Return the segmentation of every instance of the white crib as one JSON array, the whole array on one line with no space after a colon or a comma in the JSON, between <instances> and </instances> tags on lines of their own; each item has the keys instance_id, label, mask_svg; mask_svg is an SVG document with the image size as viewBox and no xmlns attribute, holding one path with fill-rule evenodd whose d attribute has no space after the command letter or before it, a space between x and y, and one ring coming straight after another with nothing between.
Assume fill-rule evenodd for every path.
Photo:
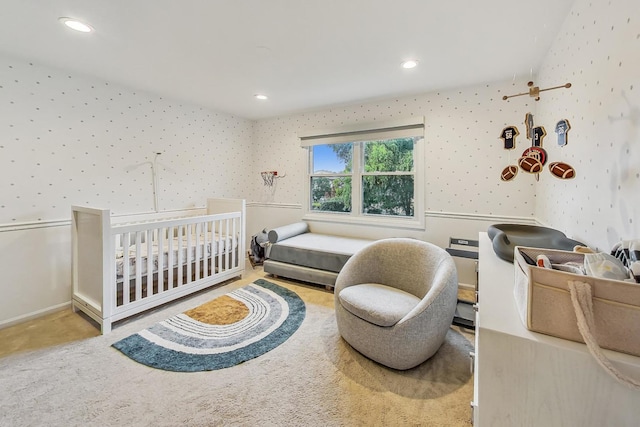
<instances>
[{"instance_id":1,"label":"white crib","mask_svg":"<svg viewBox=\"0 0 640 427\"><path fill-rule=\"evenodd\" d=\"M111 331L112 323L226 280L240 276L244 273L246 205L244 199L207 199L207 215L157 219L163 214L153 215L143 221L130 222L130 218L112 218L109 210L72 206L72 236L73 252L72 256L73 306L74 311L80 310L99 323L103 334Z\"/></svg>"}]
</instances>

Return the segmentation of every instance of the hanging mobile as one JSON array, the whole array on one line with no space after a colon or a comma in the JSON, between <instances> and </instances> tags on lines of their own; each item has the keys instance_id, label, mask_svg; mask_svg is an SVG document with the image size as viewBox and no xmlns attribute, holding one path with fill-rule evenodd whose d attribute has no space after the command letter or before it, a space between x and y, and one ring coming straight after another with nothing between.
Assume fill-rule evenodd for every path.
<instances>
[{"instance_id":1,"label":"hanging mobile","mask_svg":"<svg viewBox=\"0 0 640 427\"><path fill-rule=\"evenodd\" d=\"M538 101L540 100L540 92L542 92L562 88L569 88L572 86L570 82L563 85L541 89L537 86L534 86L534 81L529 81L527 85L529 86L529 91L513 95L503 96L502 100L506 100L510 98L519 96L528 95Z\"/></svg>"}]
</instances>

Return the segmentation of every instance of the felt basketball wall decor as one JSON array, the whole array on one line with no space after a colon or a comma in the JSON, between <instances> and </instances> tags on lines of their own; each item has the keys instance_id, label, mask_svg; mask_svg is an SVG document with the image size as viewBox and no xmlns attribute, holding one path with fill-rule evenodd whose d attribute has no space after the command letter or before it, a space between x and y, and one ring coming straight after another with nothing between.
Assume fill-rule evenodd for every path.
<instances>
[{"instance_id":1,"label":"felt basketball wall decor","mask_svg":"<svg viewBox=\"0 0 640 427\"><path fill-rule=\"evenodd\" d=\"M518 162L520 168L526 172L534 174L542 172L543 167L542 163L537 159L533 157L526 156L520 158Z\"/></svg>"},{"instance_id":2,"label":"felt basketball wall decor","mask_svg":"<svg viewBox=\"0 0 640 427\"><path fill-rule=\"evenodd\" d=\"M515 165L510 165L506 167L502 170L501 176L501 180L504 181L509 181L511 180L517 175L518 171L518 167Z\"/></svg>"},{"instance_id":3,"label":"felt basketball wall decor","mask_svg":"<svg viewBox=\"0 0 640 427\"><path fill-rule=\"evenodd\" d=\"M575 177L575 172L574 168L566 163L562 162L554 162L549 164L549 170L551 174L561 179L570 179Z\"/></svg>"}]
</instances>

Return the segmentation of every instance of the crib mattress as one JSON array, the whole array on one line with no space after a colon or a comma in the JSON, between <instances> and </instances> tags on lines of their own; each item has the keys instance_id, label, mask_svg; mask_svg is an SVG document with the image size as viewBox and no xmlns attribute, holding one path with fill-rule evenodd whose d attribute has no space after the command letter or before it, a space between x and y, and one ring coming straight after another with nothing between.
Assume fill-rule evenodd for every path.
<instances>
[{"instance_id":1,"label":"crib mattress","mask_svg":"<svg viewBox=\"0 0 640 427\"><path fill-rule=\"evenodd\" d=\"M373 242L373 240L361 239L313 233L304 233L278 242L272 245L268 256L269 260L338 273L350 257L358 250Z\"/></svg>"},{"instance_id":2,"label":"crib mattress","mask_svg":"<svg viewBox=\"0 0 640 427\"><path fill-rule=\"evenodd\" d=\"M172 267L176 267L180 264L184 265L189 261L193 262L214 257L221 253L223 254L228 251L231 246L237 246L238 239L231 239L231 237L221 238L216 234L214 243L210 241L212 237L208 236L208 240L205 244L204 239L201 235L197 245L195 235L191 239L191 245L188 245L187 238L183 236L181 246L178 238L174 238L172 244ZM163 246L162 257L158 256L160 252L158 245L153 245L151 263L152 273L157 273L159 266L159 257L162 261L162 269L165 270L169 267L169 242L165 240ZM138 266L136 254L136 245L131 245L128 250L129 272L129 277L136 275ZM145 276L148 272L148 248L146 244L140 245L140 274ZM125 261L124 251L121 249L116 251L116 274L118 278L123 278Z\"/></svg>"}]
</instances>

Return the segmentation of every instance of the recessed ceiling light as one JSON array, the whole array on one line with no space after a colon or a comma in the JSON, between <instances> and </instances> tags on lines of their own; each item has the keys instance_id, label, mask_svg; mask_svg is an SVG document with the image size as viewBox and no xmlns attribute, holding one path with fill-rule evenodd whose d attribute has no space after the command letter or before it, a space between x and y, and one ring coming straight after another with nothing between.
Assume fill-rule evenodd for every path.
<instances>
[{"instance_id":1,"label":"recessed ceiling light","mask_svg":"<svg viewBox=\"0 0 640 427\"><path fill-rule=\"evenodd\" d=\"M79 32L88 33L93 31L93 28L87 24L72 18L62 17L58 19L67 27Z\"/></svg>"},{"instance_id":2,"label":"recessed ceiling light","mask_svg":"<svg viewBox=\"0 0 640 427\"><path fill-rule=\"evenodd\" d=\"M402 67L406 69L409 69L414 68L418 65L418 61L416 60L407 60L402 63Z\"/></svg>"},{"instance_id":3,"label":"recessed ceiling light","mask_svg":"<svg viewBox=\"0 0 640 427\"><path fill-rule=\"evenodd\" d=\"M254 97L259 100L266 100L269 98L266 95L262 94L255 94Z\"/></svg>"}]
</instances>

